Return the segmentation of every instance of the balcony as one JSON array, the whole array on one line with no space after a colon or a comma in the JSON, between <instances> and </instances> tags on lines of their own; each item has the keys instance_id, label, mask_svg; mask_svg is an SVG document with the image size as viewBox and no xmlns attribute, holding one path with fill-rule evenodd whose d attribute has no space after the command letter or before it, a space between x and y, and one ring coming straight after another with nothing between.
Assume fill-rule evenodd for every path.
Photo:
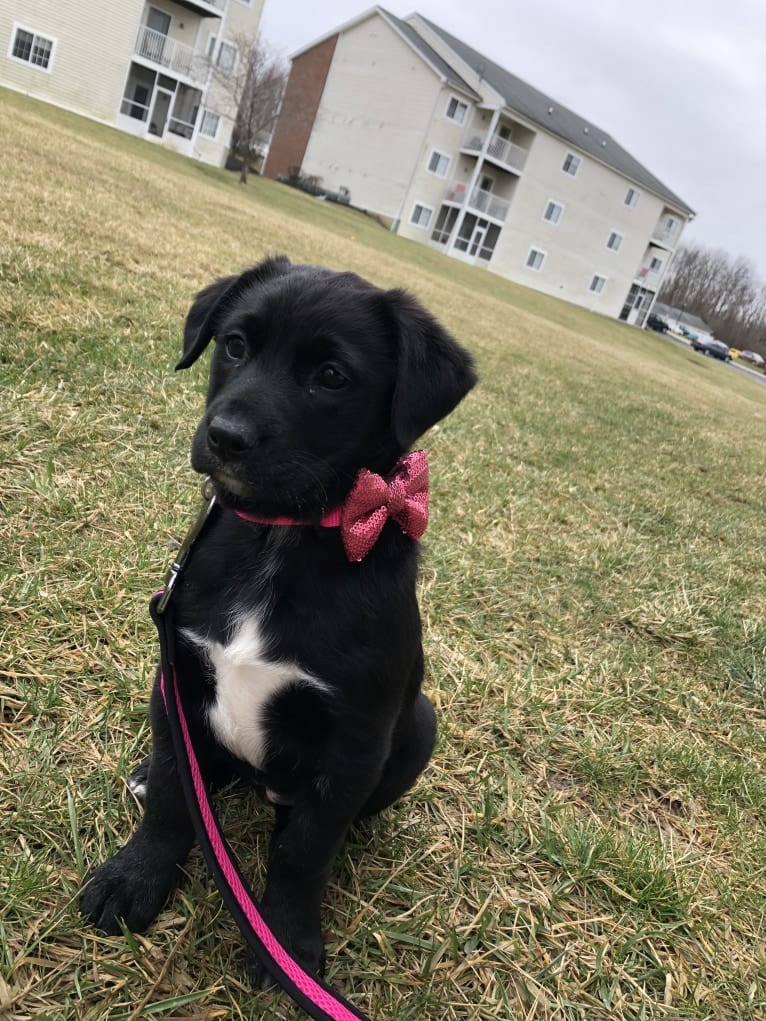
<instances>
[{"instance_id":1,"label":"balcony","mask_svg":"<svg viewBox=\"0 0 766 1021\"><path fill-rule=\"evenodd\" d=\"M502 223L506 220L510 206L510 201L497 197L493 192L477 188L468 193L467 186L464 182L453 182L448 187L444 202L462 207L465 203L466 208Z\"/></svg>"},{"instance_id":2,"label":"balcony","mask_svg":"<svg viewBox=\"0 0 766 1021\"><path fill-rule=\"evenodd\" d=\"M680 227L668 228L660 224L651 235L651 240L661 245L666 248L670 249L674 248L680 236L681 231Z\"/></svg>"},{"instance_id":3,"label":"balcony","mask_svg":"<svg viewBox=\"0 0 766 1021\"><path fill-rule=\"evenodd\" d=\"M515 173L522 173L528 156L528 150L505 139L496 134L488 135L482 135L477 132L469 132L462 145L462 151L478 153L483 149L486 142L486 157L502 167Z\"/></svg>"},{"instance_id":4,"label":"balcony","mask_svg":"<svg viewBox=\"0 0 766 1021\"><path fill-rule=\"evenodd\" d=\"M226 7L227 0L175 0L179 5L203 17L216 17L220 18Z\"/></svg>"},{"instance_id":5,"label":"balcony","mask_svg":"<svg viewBox=\"0 0 766 1021\"><path fill-rule=\"evenodd\" d=\"M144 59L169 71L191 78L200 77L206 70L206 62L203 54L191 47L181 43L158 31L142 26L139 30L135 50L136 54Z\"/></svg>"}]
</instances>

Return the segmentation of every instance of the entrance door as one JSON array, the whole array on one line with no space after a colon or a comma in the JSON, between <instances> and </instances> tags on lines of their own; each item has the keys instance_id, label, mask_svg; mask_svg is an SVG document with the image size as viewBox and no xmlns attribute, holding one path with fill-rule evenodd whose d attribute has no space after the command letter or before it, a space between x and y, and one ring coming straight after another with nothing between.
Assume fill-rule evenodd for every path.
<instances>
[{"instance_id":1,"label":"entrance door","mask_svg":"<svg viewBox=\"0 0 766 1021\"><path fill-rule=\"evenodd\" d=\"M149 133L157 137L162 138L164 134L173 97L173 93L160 87L157 87L150 117Z\"/></svg>"},{"instance_id":2,"label":"entrance door","mask_svg":"<svg viewBox=\"0 0 766 1021\"><path fill-rule=\"evenodd\" d=\"M468 252L469 258L475 259L478 252L483 246L486 235L486 223L479 221L479 225L477 225L471 237Z\"/></svg>"}]
</instances>

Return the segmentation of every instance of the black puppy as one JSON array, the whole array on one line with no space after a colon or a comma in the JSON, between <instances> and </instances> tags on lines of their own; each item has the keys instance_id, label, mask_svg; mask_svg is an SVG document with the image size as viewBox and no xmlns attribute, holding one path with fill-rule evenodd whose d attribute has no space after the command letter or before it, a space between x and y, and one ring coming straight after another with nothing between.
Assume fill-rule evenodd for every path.
<instances>
[{"instance_id":1,"label":"black puppy","mask_svg":"<svg viewBox=\"0 0 766 1021\"><path fill-rule=\"evenodd\" d=\"M339 529L319 524L326 512L343 505L362 468L386 476L417 437L453 409L477 381L469 354L406 292L381 290L355 275L291 263L282 256L210 285L198 295L187 317L180 369L191 365L215 337L206 410L192 443L192 467L210 477L222 508L213 514L174 595L177 676L184 690L191 735L205 776L213 787L239 777L262 783L277 808L261 908L273 931L307 970L321 974L324 964L319 908L331 866L352 821L387 807L411 787L431 756L437 729L432 705L420 691L423 669L420 622L416 598L417 544L391 519L363 560L349 559ZM157 915L177 881L194 838L176 768L161 695L155 682L151 703L153 749L149 762L134 773L134 784L145 780L145 808L140 826L124 848L90 875L81 894L81 910L101 931L144 930ZM305 523L294 527L253 522L252 518L290 518Z\"/></svg>"}]
</instances>

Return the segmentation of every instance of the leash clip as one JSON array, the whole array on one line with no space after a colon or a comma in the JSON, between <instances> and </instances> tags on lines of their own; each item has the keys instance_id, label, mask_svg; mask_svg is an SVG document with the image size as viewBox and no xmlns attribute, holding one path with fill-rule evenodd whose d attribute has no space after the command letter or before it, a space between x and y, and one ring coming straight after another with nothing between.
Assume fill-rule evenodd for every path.
<instances>
[{"instance_id":1,"label":"leash clip","mask_svg":"<svg viewBox=\"0 0 766 1021\"><path fill-rule=\"evenodd\" d=\"M185 567L194 544L204 527L211 512L216 504L216 497L213 491L211 478L207 477L203 483L202 488L202 504L197 515L179 548L175 557L166 574L164 589L156 605L157 614L164 614L179 577Z\"/></svg>"}]
</instances>

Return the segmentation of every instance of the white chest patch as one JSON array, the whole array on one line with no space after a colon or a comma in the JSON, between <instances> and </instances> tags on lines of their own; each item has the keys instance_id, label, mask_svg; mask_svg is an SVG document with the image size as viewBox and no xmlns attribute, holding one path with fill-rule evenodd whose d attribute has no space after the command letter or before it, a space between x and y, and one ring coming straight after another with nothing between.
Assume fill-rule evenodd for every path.
<instances>
[{"instance_id":1,"label":"white chest patch","mask_svg":"<svg viewBox=\"0 0 766 1021\"><path fill-rule=\"evenodd\" d=\"M215 736L231 753L259 768L265 759L267 737L264 716L265 706L273 696L291 684L308 684L325 691L330 691L328 686L304 671L296 663L268 660L264 653L264 641L260 619L256 614L240 618L229 642L225 645L205 638L192 631L184 629L183 636L205 654L215 675L216 699L208 711L208 721Z\"/></svg>"}]
</instances>

